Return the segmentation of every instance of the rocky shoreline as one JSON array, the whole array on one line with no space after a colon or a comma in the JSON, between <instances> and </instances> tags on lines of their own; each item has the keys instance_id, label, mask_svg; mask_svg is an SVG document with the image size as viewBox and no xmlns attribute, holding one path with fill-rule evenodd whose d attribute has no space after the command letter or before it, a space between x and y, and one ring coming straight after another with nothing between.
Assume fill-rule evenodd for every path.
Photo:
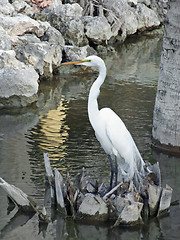
<instances>
[{"instance_id":1,"label":"rocky shoreline","mask_svg":"<svg viewBox=\"0 0 180 240\"><path fill-rule=\"evenodd\" d=\"M161 26L165 18L167 7L167 0L114 0L70 1L63 1L59 0L47 1L41 0L44 4L42 8L37 5L37 1L23 0L2 0L0 12L0 104L0 108L9 107L19 107L26 106L36 101L40 81L45 78L51 78L53 75L53 70L58 68L62 60L72 60L85 57L91 54L96 54L100 49L104 48L108 49L114 42L123 42L129 36L139 32L151 30Z\"/></svg>"}]
</instances>

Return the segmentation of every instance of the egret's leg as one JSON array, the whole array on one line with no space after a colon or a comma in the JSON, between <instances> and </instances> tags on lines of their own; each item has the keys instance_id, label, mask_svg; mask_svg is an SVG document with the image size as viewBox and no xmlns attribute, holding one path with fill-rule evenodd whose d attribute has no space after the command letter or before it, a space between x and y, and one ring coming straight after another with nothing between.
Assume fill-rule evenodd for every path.
<instances>
[{"instance_id":1,"label":"egret's leg","mask_svg":"<svg viewBox=\"0 0 180 240\"><path fill-rule=\"evenodd\" d=\"M110 191L112 189L113 179L114 173L114 169L112 160L110 155L108 155L109 163L110 161L111 172L110 185Z\"/></svg>"},{"instance_id":2,"label":"egret's leg","mask_svg":"<svg viewBox=\"0 0 180 240\"><path fill-rule=\"evenodd\" d=\"M117 185L117 181L118 171L117 158L115 155L115 187Z\"/></svg>"}]
</instances>

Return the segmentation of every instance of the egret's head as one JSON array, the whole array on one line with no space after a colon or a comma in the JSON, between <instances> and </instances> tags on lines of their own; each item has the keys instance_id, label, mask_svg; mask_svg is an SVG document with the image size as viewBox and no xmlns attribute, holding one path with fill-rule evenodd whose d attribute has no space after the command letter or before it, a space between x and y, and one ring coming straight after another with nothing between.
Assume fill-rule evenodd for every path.
<instances>
[{"instance_id":1,"label":"egret's head","mask_svg":"<svg viewBox=\"0 0 180 240\"><path fill-rule=\"evenodd\" d=\"M104 64L104 62L100 57L93 55L91 56L90 56L82 60L82 64L81 62L80 65L89 66L93 67L96 66L98 67L99 66L103 64Z\"/></svg>"},{"instance_id":2,"label":"egret's head","mask_svg":"<svg viewBox=\"0 0 180 240\"><path fill-rule=\"evenodd\" d=\"M72 65L70 64L80 65L93 67L95 66L100 68L100 67L105 65L103 60L99 57L94 55L90 56L89 56L82 60L73 62L62 63L61 65Z\"/></svg>"}]
</instances>

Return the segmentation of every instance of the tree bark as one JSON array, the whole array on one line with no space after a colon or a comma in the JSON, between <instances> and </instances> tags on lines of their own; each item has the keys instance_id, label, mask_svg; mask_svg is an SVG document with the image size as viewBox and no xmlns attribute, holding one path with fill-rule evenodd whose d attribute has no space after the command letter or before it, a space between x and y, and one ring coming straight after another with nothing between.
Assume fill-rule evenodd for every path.
<instances>
[{"instance_id":1,"label":"tree bark","mask_svg":"<svg viewBox=\"0 0 180 240\"><path fill-rule=\"evenodd\" d=\"M170 0L168 4L168 11L164 29L163 44L162 50L158 84L155 105L154 109L153 124L152 134L153 136L153 146L166 150L180 153L180 0Z\"/></svg>"}]
</instances>

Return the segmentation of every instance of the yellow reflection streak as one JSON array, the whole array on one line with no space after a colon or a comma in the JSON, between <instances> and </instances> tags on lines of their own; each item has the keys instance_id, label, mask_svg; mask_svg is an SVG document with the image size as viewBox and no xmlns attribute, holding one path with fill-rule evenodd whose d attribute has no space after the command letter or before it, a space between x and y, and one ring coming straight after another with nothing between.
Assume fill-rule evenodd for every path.
<instances>
[{"instance_id":1,"label":"yellow reflection streak","mask_svg":"<svg viewBox=\"0 0 180 240\"><path fill-rule=\"evenodd\" d=\"M60 161L61 162L63 161L66 154L66 150L67 146L65 143L68 139L69 133L68 135L68 130L70 129L66 123L66 113L68 109L68 105L69 101L65 100L62 98L57 109L49 110L49 112L45 115L41 115L39 118L39 123L38 125L33 131L34 138L32 139L38 143L38 147L42 149L44 153L48 151L51 162L51 166L53 167L57 167L58 169L57 162L58 160L58 166L60 163L60 170L65 172L66 171L66 167L61 165Z\"/></svg>"}]
</instances>

